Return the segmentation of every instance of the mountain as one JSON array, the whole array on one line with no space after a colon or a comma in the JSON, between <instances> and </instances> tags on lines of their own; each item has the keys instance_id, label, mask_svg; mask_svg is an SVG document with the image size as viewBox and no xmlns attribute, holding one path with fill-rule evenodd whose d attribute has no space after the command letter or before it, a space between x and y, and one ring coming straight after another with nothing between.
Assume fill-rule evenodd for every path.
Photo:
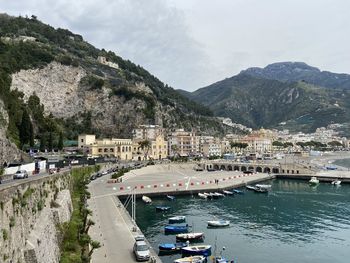
<instances>
[{"instance_id":1,"label":"mountain","mask_svg":"<svg viewBox=\"0 0 350 263\"><path fill-rule=\"evenodd\" d=\"M289 81L285 82L260 76L256 77L244 71L235 76L218 82L190 93L182 92L187 97L210 108L216 116L229 117L236 123L240 123L253 128L268 127L266 128L281 127L288 128L294 131L313 131L318 127L325 126L331 123L339 123L350 122L350 89L341 89L327 88L314 85L302 81L296 82Z\"/></svg>"},{"instance_id":2,"label":"mountain","mask_svg":"<svg viewBox=\"0 0 350 263\"><path fill-rule=\"evenodd\" d=\"M36 17L15 17L0 13L0 101L3 109L0 117L2 138L14 143L23 150L37 141L46 148L58 147L62 139L76 139L79 133L94 133L100 136L130 138L131 130L141 124L159 124L168 129L176 127L190 129L194 128L199 132L206 134L224 133L224 128L216 118L212 117L212 112L206 107L193 102L162 82L142 67L124 59L112 52L96 48L84 40L83 37L61 28L56 29L39 21Z\"/></svg>"},{"instance_id":3,"label":"mountain","mask_svg":"<svg viewBox=\"0 0 350 263\"><path fill-rule=\"evenodd\" d=\"M322 71L315 67L310 66L302 62L281 62L270 64L263 68L256 67L248 68L247 70L243 70L241 73L250 75L255 77L271 79L278 80L285 82L302 81L315 85L324 87L342 89L350 89L350 74L339 74L326 71Z\"/></svg>"}]
</instances>

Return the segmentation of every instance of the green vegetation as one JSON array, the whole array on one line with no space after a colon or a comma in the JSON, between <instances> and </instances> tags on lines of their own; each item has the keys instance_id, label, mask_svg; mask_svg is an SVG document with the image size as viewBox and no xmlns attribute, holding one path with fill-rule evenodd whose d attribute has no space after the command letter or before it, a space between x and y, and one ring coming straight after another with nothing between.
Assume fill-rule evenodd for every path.
<instances>
[{"instance_id":1,"label":"green vegetation","mask_svg":"<svg viewBox=\"0 0 350 263\"><path fill-rule=\"evenodd\" d=\"M64 238L61 250L61 256L60 263L67 263L73 262L78 263L85 263L90 262L91 256L94 250L101 246L99 243L92 240L88 234L89 228L95 223L88 218L93 212L86 207L86 199L90 198L90 194L87 190L87 184L89 181L90 174L99 170L98 166L93 167L89 167L73 169L71 172L72 180L72 188L71 193L73 205L73 213L70 222L62 226ZM91 248L89 251L89 244Z\"/></svg>"},{"instance_id":2,"label":"green vegetation","mask_svg":"<svg viewBox=\"0 0 350 263\"><path fill-rule=\"evenodd\" d=\"M131 170L127 168L123 168L118 171L118 172L111 175L111 179L116 179L122 176L126 173L130 171Z\"/></svg>"},{"instance_id":3,"label":"green vegetation","mask_svg":"<svg viewBox=\"0 0 350 263\"><path fill-rule=\"evenodd\" d=\"M285 143L278 141L274 141L272 144L272 145L277 147L284 148L293 147L293 143L289 142L285 142Z\"/></svg>"},{"instance_id":4,"label":"green vegetation","mask_svg":"<svg viewBox=\"0 0 350 263\"><path fill-rule=\"evenodd\" d=\"M6 229L2 229L2 236L4 241L8 240L9 235L8 234L7 230Z\"/></svg>"},{"instance_id":5,"label":"green vegetation","mask_svg":"<svg viewBox=\"0 0 350 263\"><path fill-rule=\"evenodd\" d=\"M244 149L248 147L248 144L246 143L234 142L230 142L230 145L231 149L234 148Z\"/></svg>"}]
</instances>

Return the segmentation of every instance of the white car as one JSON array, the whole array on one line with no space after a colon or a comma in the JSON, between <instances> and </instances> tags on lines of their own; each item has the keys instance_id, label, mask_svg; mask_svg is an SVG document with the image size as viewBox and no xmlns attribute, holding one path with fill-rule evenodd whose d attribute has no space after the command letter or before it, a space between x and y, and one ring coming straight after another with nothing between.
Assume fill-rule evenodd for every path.
<instances>
[{"instance_id":1,"label":"white car","mask_svg":"<svg viewBox=\"0 0 350 263\"><path fill-rule=\"evenodd\" d=\"M137 261L148 261L150 257L150 252L149 248L147 244L144 240L140 240L136 239L133 250Z\"/></svg>"},{"instance_id":2,"label":"white car","mask_svg":"<svg viewBox=\"0 0 350 263\"><path fill-rule=\"evenodd\" d=\"M26 170L19 170L13 175L13 179L23 179L28 178L28 174Z\"/></svg>"}]
</instances>

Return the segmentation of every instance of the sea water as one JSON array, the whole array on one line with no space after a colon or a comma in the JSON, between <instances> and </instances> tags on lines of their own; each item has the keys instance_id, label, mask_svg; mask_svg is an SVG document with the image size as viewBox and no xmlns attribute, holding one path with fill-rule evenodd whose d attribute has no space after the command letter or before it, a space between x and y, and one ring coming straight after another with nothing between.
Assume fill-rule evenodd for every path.
<instances>
[{"instance_id":1,"label":"sea water","mask_svg":"<svg viewBox=\"0 0 350 263\"><path fill-rule=\"evenodd\" d=\"M168 222L169 217L177 215L185 215L194 232L205 232L204 244L212 244L212 252L219 254L224 246L223 256L241 263L293 263L297 262L310 263L350 263L350 185L333 186L329 183L322 183L315 187L310 187L306 181L277 179L266 183L272 183L272 190L268 194L258 193L245 190L245 195L228 196L224 198L215 200L204 200L195 196L187 196L177 197L176 201L168 201L165 197L153 198L153 202L150 206L137 201L137 223L153 247L157 252L159 243L175 243L175 235L164 235L164 227ZM207 228L207 220L231 220L231 226L224 228ZM167 256L161 256L163 263L169 263L182 256L181 254ZM157 205L171 206L171 212L161 213L154 211Z\"/></svg>"}]
</instances>

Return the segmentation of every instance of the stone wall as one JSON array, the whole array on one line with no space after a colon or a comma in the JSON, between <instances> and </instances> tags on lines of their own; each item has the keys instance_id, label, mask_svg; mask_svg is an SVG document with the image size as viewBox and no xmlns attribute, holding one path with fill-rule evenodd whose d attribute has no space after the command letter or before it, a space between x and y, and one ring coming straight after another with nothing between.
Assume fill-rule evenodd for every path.
<instances>
[{"instance_id":1,"label":"stone wall","mask_svg":"<svg viewBox=\"0 0 350 263\"><path fill-rule=\"evenodd\" d=\"M69 188L70 186L70 177L69 173L66 173L53 176L44 177L25 183L18 182L15 186L8 186L0 190L0 262L5 263L42 263L58 263L60 254L59 245L61 238L58 226L63 223L69 221L72 211L72 206Z\"/></svg>"}]
</instances>

